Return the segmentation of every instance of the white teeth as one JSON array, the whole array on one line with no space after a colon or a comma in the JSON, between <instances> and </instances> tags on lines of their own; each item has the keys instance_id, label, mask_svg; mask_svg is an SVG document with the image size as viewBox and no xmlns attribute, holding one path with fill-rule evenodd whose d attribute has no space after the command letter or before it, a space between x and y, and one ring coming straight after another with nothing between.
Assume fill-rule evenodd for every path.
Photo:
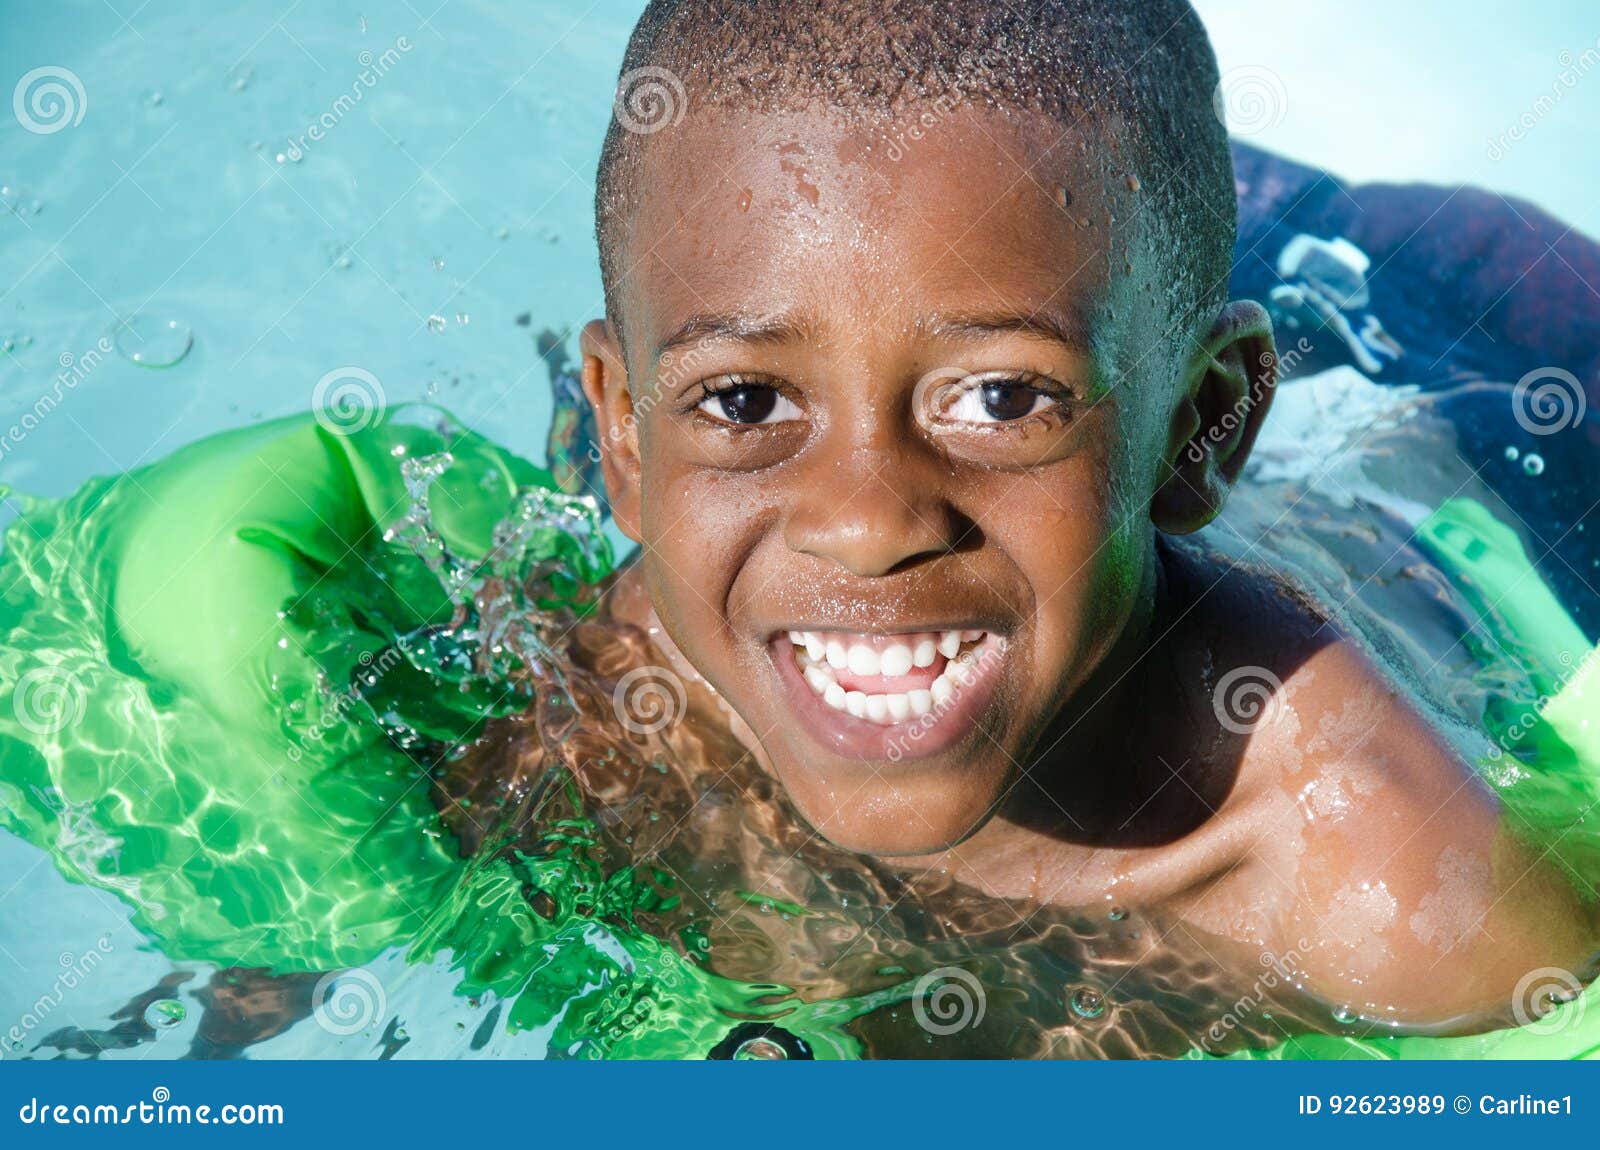
<instances>
[{"instance_id":1,"label":"white teeth","mask_svg":"<svg viewBox=\"0 0 1600 1150\"><path fill-rule=\"evenodd\" d=\"M881 674L888 677L899 677L909 673L913 665L913 653L907 645L896 644L888 647L883 651L880 662Z\"/></svg>"},{"instance_id":2,"label":"white teeth","mask_svg":"<svg viewBox=\"0 0 1600 1150\"><path fill-rule=\"evenodd\" d=\"M881 662L879 654L870 647L863 645L852 645L848 652L848 668L853 675L866 677L879 675Z\"/></svg>"},{"instance_id":3,"label":"white teeth","mask_svg":"<svg viewBox=\"0 0 1600 1150\"><path fill-rule=\"evenodd\" d=\"M977 651L963 646L984 639L986 631L942 631L935 637L924 634L909 642L890 640L881 652L868 643L854 643L812 632L788 631L797 667L808 685L830 708L885 726L930 716L948 705L959 689L978 678ZM898 677L910 674L913 668L933 667L941 653L949 662L928 688L908 692L875 694L845 689L835 673L847 669L851 675Z\"/></svg>"}]
</instances>

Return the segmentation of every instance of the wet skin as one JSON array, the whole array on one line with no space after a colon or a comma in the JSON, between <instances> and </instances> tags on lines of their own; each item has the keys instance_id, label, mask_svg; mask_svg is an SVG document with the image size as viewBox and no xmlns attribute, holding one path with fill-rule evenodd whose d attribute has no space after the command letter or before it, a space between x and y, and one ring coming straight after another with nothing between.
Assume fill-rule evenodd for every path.
<instances>
[{"instance_id":1,"label":"wet skin","mask_svg":"<svg viewBox=\"0 0 1600 1150\"><path fill-rule=\"evenodd\" d=\"M1238 475L1270 398L1275 359L1264 312L1248 302L1184 323L1154 253L1172 241L1146 209L1140 174L1123 168L1114 140L1079 139L1051 121L965 108L946 115L896 161L885 153L894 126L814 112L754 116L702 110L650 142L624 258L620 332L598 321L584 332L584 384L601 430L607 488L618 526L642 547L613 592L612 615L652 630L663 657L733 710L735 727L816 830L843 848L945 871L991 896L1090 907L1112 900L1163 912L1217 963L1257 970L1261 952L1290 955L1314 995L1381 1019L1435 1023L1504 1005L1519 975L1542 964L1582 965L1591 931L1569 887L1503 832L1493 798L1360 650L1273 582L1164 543L1209 523ZM969 678L931 723L871 721L830 705L806 675L867 690L887 681L797 658L803 636L881 649L950 631L971 633ZM1279 683L1272 723L1240 733L1217 720L1218 677L1240 667L1266 668ZM887 691L951 666L942 658Z\"/></svg>"}]
</instances>

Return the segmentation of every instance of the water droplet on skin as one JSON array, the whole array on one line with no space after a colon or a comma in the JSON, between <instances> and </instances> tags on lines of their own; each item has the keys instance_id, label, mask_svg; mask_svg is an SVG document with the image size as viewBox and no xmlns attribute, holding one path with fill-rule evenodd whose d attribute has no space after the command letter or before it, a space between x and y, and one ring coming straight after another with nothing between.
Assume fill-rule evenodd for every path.
<instances>
[{"instance_id":1,"label":"water droplet on skin","mask_svg":"<svg viewBox=\"0 0 1600 1150\"><path fill-rule=\"evenodd\" d=\"M139 312L125 321L114 330L113 342L120 355L134 363L151 368L165 368L175 365L185 358L193 346L194 336L189 326L181 320L173 317Z\"/></svg>"},{"instance_id":2,"label":"water droplet on skin","mask_svg":"<svg viewBox=\"0 0 1600 1150\"><path fill-rule=\"evenodd\" d=\"M1093 1019L1100 1017L1105 1011L1106 1005L1104 996L1092 987L1080 987L1074 991L1070 997L1069 1002L1072 1012L1080 1018Z\"/></svg>"},{"instance_id":3,"label":"water droplet on skin","mask_svg":"<svg viewBox=\"0 0 1600 1150\"><path fill-rule=\"evenodd\" d=\"M1129 191L1137 193L1141 188L1140 182L1134 174L1128 173L1125 178L1127 187Z\"/></svg>"},{"instance_id":4,"label":"water droplet on skin","mask_svg":"<svg viewBox=\"0 0 1600 1150\"><path fill-rule=\"evenodd\" d=\"M1531 453L1523 459L1523 470L1530 476L1539 476L1545 471L1545 463L1541 456L1535 453Z\"/></svg>"},{"instance_id":5,"label":"water droplet on skin","mask_svg":"<svg viewBox=\"0 0 1600 1150\"><path fill-rule=\"evenodd\" d=\"M787 1052L777 1043L766 1037L758 1037L747 1040L736 1049L733 1056L734 1060L788 1060Z\"/></svg>"},{"instance_id":6,"label":"water droplet on skin","mask_svg":"<svg viewBox=\"0 0 1600 1150\"><path fill-rule=\"evenodd\" d=\"M753 200L753 193L751 189L745 187L742 191L738 199L738 207L741 212L748 212Z\"/></svg>"},{"instance_id":7,"label":"water droplet on skin","mask_svg":"<svg viewBox=\"0 0 1600 1150\"><path fill-rule=\"evenodd\" d=\"M1350 1006L1340 1006L1333 1011L1333 1017L1336 1022L1342 1025L1348 1025L1354 1023L1358 1018L1357 1014Z\"/></svg>"},{"instance_id":8,"label":"water droplet on skin","mask_svg":"<svg viewBox=\"0 0 1600 1150\"><path fill-rule=\"evenodd\" d=\"M1517 447L1513 446L1508 446L1505 450L1505 456L1506 460L1514 462L1519 458L1520 453Z\"/></svg>"},{"instance_id":9,"label":"water droplet on skin","mask_svg":"<svg viewBox=\"0 0 1600 1150\"><path fill-rule=\"evenodd\" d=\"M447 321L444 316L436 315L430 315L427 320L427 325L429 330L435 333L441 333L445 331L447 326Z\"/></svg>"},{"instance_id":10,"label":"water droplet on skin","mask_svg":"<svg viewBox=\"0 0 1600 1150\"><path fill-rule=\"evenodd\" d=\"M150 1004L144 1011L143 1018L146 1024L157 1030L170 1029L179 1025L185 1020L187 1012L182 1003L173 999L158 999Z\"/></svg>"}]
</instances>

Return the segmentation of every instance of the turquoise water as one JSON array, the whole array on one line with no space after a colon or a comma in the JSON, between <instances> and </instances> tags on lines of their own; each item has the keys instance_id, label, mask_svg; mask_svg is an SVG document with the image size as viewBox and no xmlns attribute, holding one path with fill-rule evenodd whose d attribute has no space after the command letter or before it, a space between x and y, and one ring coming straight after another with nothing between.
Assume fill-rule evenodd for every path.
<instances>
[{"instance_id":1,"label":"turquoise water","mask_svg":"<svg viewBox=\"0 0 1600 1150\"><path fill-rule=\"evenodd\" d=\"M0 483L39 495L66 496L91 476L125 472L217 432L306 411L328 374L356 370L388 407L430 400L523 457L541 461L552 405L534 338L599 314L601 302L590 223L593 166L634 4L423 5L362 3L223 9L195 2L124 11L84 2L49 13L12 3L0 47L0 78L61 64L81 81L81 123L43 134L0 116L0 346L0 424L38 417L0 456ZM1030 939L959 898L939 902L940 922L880 915L895 900L873 868L823 854L778 884L790 900L754 893L776 859L713 859L724 870L701 884L721 894L718 978L695 964L703 918L677 906L646 906L651 932L578 924L574 907L508 936L452 937L449 925L484 923L457 905L505 891L506 876L481 870L452 878L429 947L347 941L357 972L330 989L362 1022L349 1031L307 1018L317 970L275 983L219 973L217 962L163 952L159 923L133 920L134 890L68 881L46 852L0 832L0 1007L0 1030L19 1024L29 1053L139 1057L246 1051L256 1057L577 1056L628 1052L638 1026L679 1022L675 1053L706 1053L793 988L788 1026L818 1054L929 1053L930 1035L909 1005L917 975L958 963L993 989L989 1010L1015 1027L938 1045L934 1052L1098 1054L1172 1050L1171 1036L1226 1009L1227 997L1202 976L1183 982L1183 1001L1159 1001L1180 972L1153 968L1108 1007L1085 956L1128 944L1137 920L1041 922ZM1377 628L1386 605L1355 553L1330 561L1313 512L1337 514L1343 490L1331 480L1280 549ZM571 985L546 973L547 997L519 992L528 969L501 953L534 940L586 956L572 980L613 963L605 985ZM67 853L92 862L116 849L92 810L60 809ZM1460 658L1433 671L1428 687L1471 716L1487 690ZM1416 445L1403 416L1384 410L1400 430L1371 443L1378 483L1403 511L1408 493L1383 460ZM1281 488L1264 487L1237 522L1269 522L1286 501ZM1372 410L1353 402L1324 432L1369 430ZM1529 149L1565 138L1562 119L1551 117ZM562 1023L564 994L590 1012L584 1024ZM259 1021L229 1034L229 1001ZM1441 451L1441 489L1451 489L1459 464ZM650 1017L640 985L669 1005ZM611 842L606 879L629 854ZM1316 103L1291 86L1295 114ZM1578 485L1578 476L1550 474L1545 483ZM763 846L787 854L776 831ZM1547 42L1566 49L1570 28ZM1220 27L1237 18L1217 5Z\"/></svg>"}]
</instances>

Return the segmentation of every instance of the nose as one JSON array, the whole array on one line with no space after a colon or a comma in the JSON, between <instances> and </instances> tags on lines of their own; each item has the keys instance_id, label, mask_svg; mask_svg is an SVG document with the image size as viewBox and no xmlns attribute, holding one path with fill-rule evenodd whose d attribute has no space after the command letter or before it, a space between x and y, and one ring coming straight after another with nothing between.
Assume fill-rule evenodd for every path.
<instances>
[{"instance_id":1,"label":"nose","mask_svg":"<svg viewBox=\"0 0 1600 1150\"><path fill-rule=\"evenodd\" d=\"M876 577L890 574L920 559L953 551L961 541L962 519L941 493L937 468L911 451L890 451L864 447L816 460L800 487L801 493L788 518L785 535L792 551L830 561L859 577Z\"/></svg>"}]
</instances>

